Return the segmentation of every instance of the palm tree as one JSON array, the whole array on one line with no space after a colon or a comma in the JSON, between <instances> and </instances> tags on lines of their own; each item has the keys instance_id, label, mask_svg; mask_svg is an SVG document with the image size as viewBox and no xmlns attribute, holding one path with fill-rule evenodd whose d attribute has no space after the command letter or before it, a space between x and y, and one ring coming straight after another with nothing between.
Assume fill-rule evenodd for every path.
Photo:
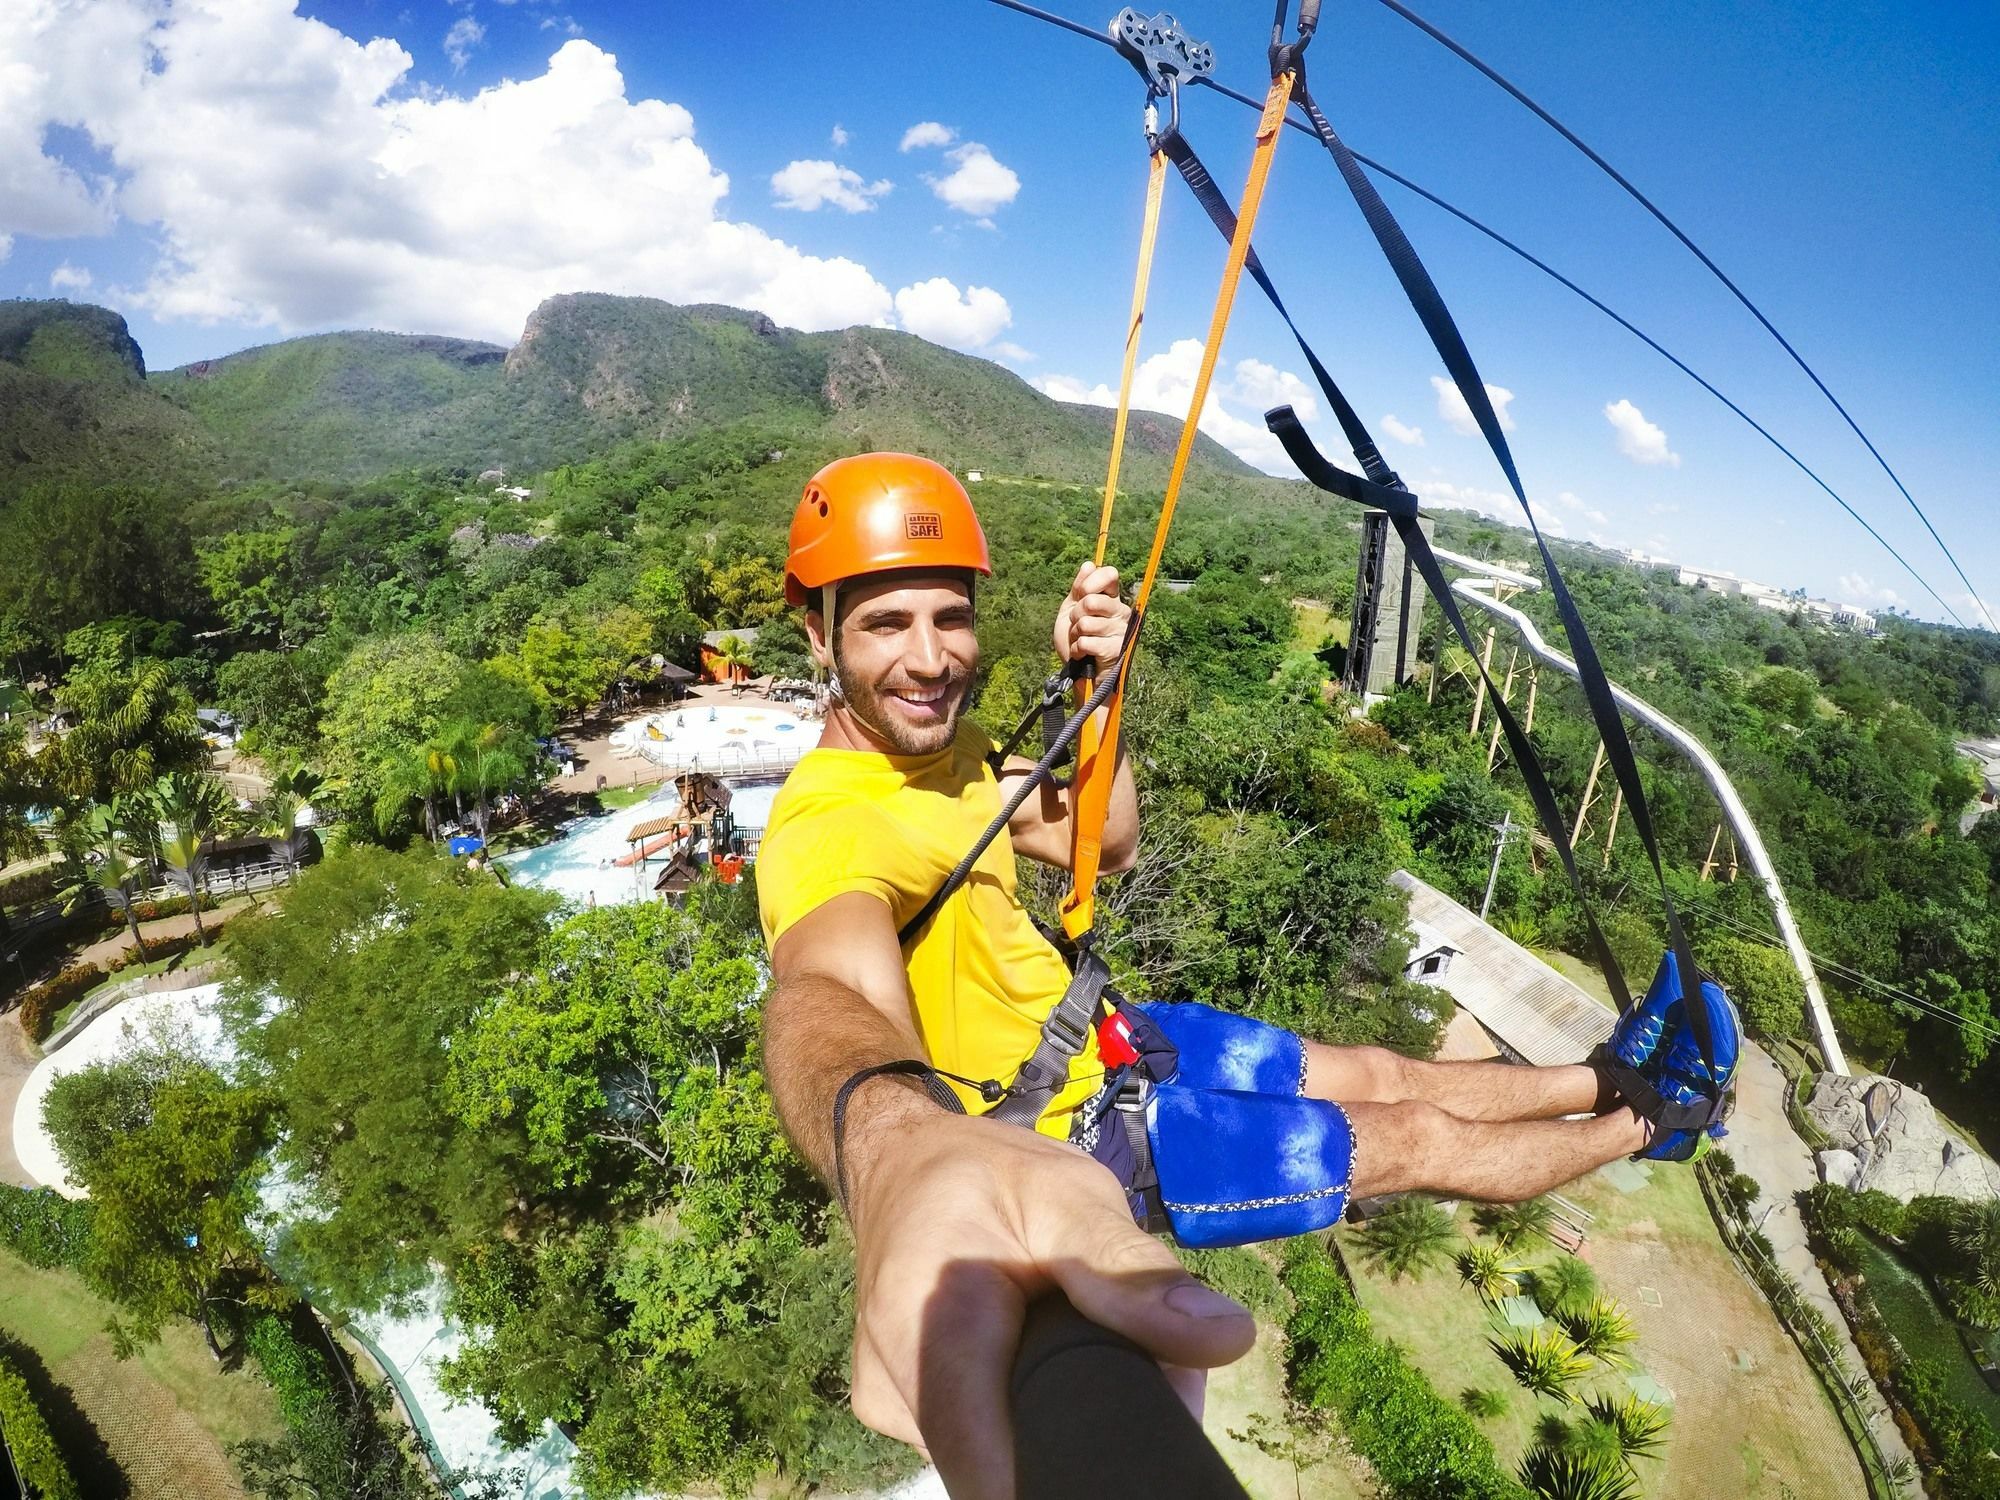
<instances>
[{"instance_id":1,"label":"palm tree","mask_svg":"<svg viewBox=\"0 0 2000 1500\"><path fill-rule=\"evenodd\" d=\"M204 849L232 804L225 789L217 779L197 773L180 773L160 779L155 798L164 821L172 825L175 833L162 841L160 854L176 882L187 892L200 945L207 946L206 930L201 917L202 879L206 862Z\"/></svg>"},{"instance_id":2,"label":"palm tree","mask_svg":"<svg viewBox=\"0 0 2000 1500\"><path fill-rule=\"evenodd\" d=\"M1965 1204L1955 1214L1950 1230L1950 1242L1953 1249L1964 1260L1966 1276L1988 1295L2000 1296L2000 1200L1988 1200L1983 1202Z\"/></svg>"},{"instance_id":3,"label":"palm tree","mask_svg":"<svg viewBox=\"0 0 2000 1500\"><path fill-rule=\"evenodd\" d=\"M736 635L730 634L722 637L711 649L722 669L722 680L726 682L736 682L738 670L749 672L752 664L752 646Z\"/></svg>"},{"instance_id":4,"label":"palm tree","mask_svg":"<svg viewBox=\"0 0 2000 1500\"><path fill-rule=\"evenodd\" d=\"M439 834L438 799L451 794L459 774L459 764L451 746L438 736L421 745L410 747L390 763L374 809L378 830L386 835L397 826L412 799L422 801L426 837L435 844Z\"/></svg>"},{"instance_id":5,"label":"palm tree","mask_svg":"<svg viewBox=\"0 0 2000 1500\"><path fill-rule=\"evenodd\" d=\"M1619 1303L1599 1296L1586 1304L1574 1305L1556 1314L1557 1319L1582 1353L1607 1366L1627 1366L1631 1361L1624 1348L1637 1339L1637 1333L1626 1310Z\"/></svg>"},{"instance_id":6,"label":"palm tree","mask_svg":"<svg viewBox=\"0 0 2000 1500\"><path fill-rule=\"evenodd\" d=\"M454 764L453 795L471 794L474 799L476 829L482 840L487 834L491 796L527 780L533 762L532 749L524 735L491 722L480 726L463 720L448 727L442 737Z\"/></svg>"},{"instance_id":7,"label":"palm tree","mask_svg":"<svg viewBox=\"0 0 2000 1500\"><path fill-rule=\"evenodd\" d=\"M1478 1210L1475 1217L1479 1225L1494 1237L1503 1248L1513 1250L1534 1235L1545 1235L1553 1217L1553 1208L1543 1199L1538 1197L1520 1203L1487 1205Z\"/></svg>"},{"instance_id":8,"label":"palm tree","mask_svg":"<svg viewBox=\"0 0 2000 1500\"><path fill-rule=\"evenodd\" d=\"M1432 1202L1407 1197L1386 1212L1366 1224L1356 1235L1363 1262L1388 1273L1392 1281L1399 1281L1407 1275L1416 1280L1436 1266L1460 1239L1450 1217Z\"/></svg>"},{"instance_id":9,"label":"palm tree","mask_svg":"<svg viewBox=\"0 0 2000 1500\"><path fill-rule=\"evenodd\" d=\"M1463 1283L1471 1286L1487 1303L1494 1303L1519 1292L1519 1278L1526 1268L1509 1262L1504 1251L1496 1246L1470 1245L1457 1256L1456 1267Z\"/></svg>"},{"instance_id":10,"label":"palm tree","mask_svg":"<svg viewBox=\"0 0 2000 1500\"><path fill-rule=\"evenodd\" d=\"M1596 1295L1599 1283L1588 1263L1567 1254L1551 1264L1536 1268L1528 1277L1535 1300L1545 1314L1556 1317L1565 1309L1580 1305Z\"/></svg>"},{"instance_id":11,"label":"palm tree","mask_svg":"<svg viewBox=\"0 0 2000 1500\"><path fill-rule=\"evenodd\" d=\"M1572 1400L1570 1387L1590 1372L1591 1364L1566 1334L1557 1329L1542 1328L1528 1334L1515 1333L1489 1340L1489 1345L1523 1387L1540 1396L1546 1396L1566 1404Z\"/></svg>"},{"instance_id":12,"label":"palm tree","mask_svg":"<svg viewBox=\"0 0 2000 1500\"><path fill-rule=\"evenodd\" d=\"M65 916L74 911L94 892L123 915L141 962L150 961L134 908L137 892L143 885L149 869L143 859L134 859L121 818L113 807L95 803L65 819L59 833L71 864L72 882L58 895Z\"/></svg>"},{"instance_id":13,"label":"palm tree","mask_svg":"<svg viewBox=\"0 0 2000 1500\"><path fill-rule=\"evenodd\" d=\"M199 766L207 756L191 696L165 663L142 658L129 664L106 661L91 662L71 675L58 692L59 702L77 716L76 725L49 750L50 781L65 795L106 800L116 794L148 790L162 772Z\"/></svg>"},{"instance_id":14,"label":"palm tree","mask_svg":"<svg viewBox=\"0 0 2000 1500\"><path fill-rule=\"evenodd\" d=\"M1523 1485L1538 1500L1637 1500L1640 1492L1631 1474L1621 1464L1565 1446L1559 1447L1537 1442L1524 1457L1518 1474Z\"/></svg>"}]
</instances>

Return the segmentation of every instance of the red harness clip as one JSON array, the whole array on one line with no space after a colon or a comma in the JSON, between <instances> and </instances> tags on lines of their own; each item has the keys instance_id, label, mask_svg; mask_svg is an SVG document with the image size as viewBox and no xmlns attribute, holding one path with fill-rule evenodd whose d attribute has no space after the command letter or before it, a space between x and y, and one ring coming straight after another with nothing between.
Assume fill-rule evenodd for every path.
<instances>
[{"instance_id":1,"label":"red harness clip","mask_svg":"<svg viewBox=\"0 0 2000 1500\"><path fill-rule=\"evenodd\" d=\"M1098 1044L1100 1059L1108 1070L1139 1062L1141 1054L1135 1043L1135 1033L1129 1020L1121 1013L1114 1010L1099 1021L1097 1027Z\"/></svg>"}]
</instances>

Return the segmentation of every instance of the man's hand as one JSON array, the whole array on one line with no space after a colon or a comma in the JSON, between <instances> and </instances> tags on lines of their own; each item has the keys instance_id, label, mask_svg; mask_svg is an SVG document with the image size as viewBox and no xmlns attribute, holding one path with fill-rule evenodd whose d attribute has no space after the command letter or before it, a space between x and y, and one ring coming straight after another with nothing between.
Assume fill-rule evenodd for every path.
<instances>
[{"instance_id":1,"label":"man's hand","mask_svg":"<svg viewBox=\"0 0 2000 1500\"><path fill-rule=\"evenodd\" d=\"M1119 597L1119 578L1115 568L1087 561L1081 564L1070 591L1059 609L1053 633L1055 652L1064 662L1088 658L1094 660L1101 671L1114 665L1122 652L1132 608Z\"/></svg>"},{"instance_id":2,"label":"man's hand","mask_svg":"<svg viewBox=\"0 0 2000 1500\"><path fill-rule=\"evenodd\" d=\"M1199 1370L1230 1363L1254 1343L1255 1326L1243 1307L1195 1282L1168 1248L1136 1227L1112 1175L1082 1153L1031 1131L968 1117L900 1110L849 1143L850 1213L856 1237L857 1283L852 1405L864 1424L927 1451L955 1500L1013 1500L1014 1479L1008 1384L1027 1303L1051 1287L1059 1287L1083 1316L1130 1338L1167 1365Z\"/></svg>"}]
</instances>

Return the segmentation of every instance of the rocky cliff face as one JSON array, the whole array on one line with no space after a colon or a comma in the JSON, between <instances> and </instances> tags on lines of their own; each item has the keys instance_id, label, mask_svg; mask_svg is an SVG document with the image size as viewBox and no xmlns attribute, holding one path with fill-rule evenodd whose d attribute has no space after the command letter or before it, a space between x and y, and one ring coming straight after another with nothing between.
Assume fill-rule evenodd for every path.
<instances>
[{"instance_id":1,"label":"rocky cliff face","mask_svg":"<svg viewBox=\"0 0 2000 1500\"><path fill-rule=\"evenodd\" d=\"M1821 1180L1858 1191L1879 1190L1905 1202L1917 1196L1942 1195L1977 1201L2000 1197L2000 1168L1945 1130L1926 1096L1901 1083L1876 1075L1841 1077L1827 1073L1818 1080L1806 1112L1833 1140L1834 1146L1817 1154Z\"/></svg>"}]
</instances>

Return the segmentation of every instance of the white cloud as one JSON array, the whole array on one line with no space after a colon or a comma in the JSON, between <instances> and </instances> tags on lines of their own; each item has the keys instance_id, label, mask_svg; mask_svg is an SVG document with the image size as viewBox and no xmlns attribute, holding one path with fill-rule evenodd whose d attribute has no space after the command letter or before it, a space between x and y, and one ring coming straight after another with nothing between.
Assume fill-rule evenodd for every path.
<instances>
[{"instance_id":1,"label":"white cloud","mask_svg":"<svg viewBox=\"0 0 2000 1500\"><path fill-rule=\"evenodd\" d=\"M1656 502L1647 505L1646 512L1649 516L1659 516L1679 513L1681 507L1678 503Z\"/></svg>"},{"instance_id":2,"label":"white cloud","mask_svg":"<svg viewBox=\"0 0 2000 1500\"><path fill-rule=\"evenodd\" d=\"M1290 400L1304 420L1318 416L1318 404L1310 389L1295 375L1255 359L1244 359L1213 381L1198 424L1200 430L1253 465L1272 473L1290 475L1295 472L1278 441L1265 428L1260 413L1274 400ZM1175 341L1167 351L1143 359L1134 371L1132 403L1135 410L1153 411L1181 420L1188 411L1203 349L1202 341L1190 338ZM1030 383L1054 399L1075 403L1115 407L1117 391L1102 382L1091 385L1072 376L1053 374L1030 378ZM1250 407L1247 416L1231 407Z\"/></svg>"},{"instance_id":3,"label":"white cloud","mask_svg":"<svg viewBox=\"0 0 2000 1500\"><path fill-rule=\"evenodd\" d=\"M1519 502L1512 493L1454 484L1439 478L1412 484L1423 504L1477 512L1507 524L1518 526L1526 523ZM1537 508L1536 517L1544 534L1566 538L1568 532L1561 518L1544 508Z\"/></svg>"},{"instance_id":4,"label":"white cloud","mask_svg":"<svg viewBox=\"0 0 2000 1500\"><path fill-rule=\"evenodd\" d=\"M907 152L917 149L941 147L949 145L957 139L957 130L935 121L924 121L913 125L906 130L899 144L899 151Z\"/></svg>"},{"instance_id":5,"label":"white cloud","mask_svg":"<svg viewBox=\"0 0 2000 1500\"><path fill-rule=\"evenodd\" d=\"M873 200L889 193L893 185L886 179L867 184L857 172L824 160L795 160L773 175L771 181L774 202L782 208L810 211L829 205L850 213L867 212L875 206Z\"/></svg>"},{"instance_id":6,"label":"white cloud","mask_svg":"<svg viewBox=\"0 0 2000 1500\"><path fill-rule=\"evenodd\" d=\"M1455 431L1466 436L1480 436L1480 428L1456 382L1440 376L1434 376L1429 379L1436 393L1439 416ZM1487 384L1484 389L1496 413L1503 433L1516 430L1509 409L1515 393L1505 388Z\"/></svg>"},{"instance_id":7,"label":"white cloud","mask_svg":"<svg viewBox=\"0 0 2000 1500\"><path fill-rule=\"evenodd\" d=\"M1894 589L1884 585L1879 585L1866 576L1857 574L1844 574L1837 580L1843 602L1865 603L1882 607L1905 607L1904 598Z\"/></svg>"},{"instance_id":8,"label":"white cloud","mask_svg":"<svg viewBox=\"0 0 2000 1500\"><path fill-rule=\"evenodd\" d=\"M578 37L583 35L583 28L573 16L565 15L560 17L546 16L540 22L539 29L543 31L559 30L569 37ZM509 0L502 0L503 4Z\"/></svg>"},{"instance_id":9,"label":"white cloud","mask_svg":"<svg viewBox=\"0 0 2000 1500\"><path fill-rule=\"evenodd\" d=\"M1386 435L1393 440L1406 446L1424 446L1424 435L1421 428L1403 423L1393 414L1388 414L1383 417L1381 425Z\"/></svg>"},{"instance_id":10,"label":"white cloud","mask_svg":"<svg viewBox=\"0 0 2000 1500\"><path fill-rule=\"evenodd\" d=\"M51 290L87 290L93 283L92 273L86 268L75 266L66 261L57 266L50 274L49 283Z\"/></svg>"},{"instance_id":11,"label":"white cloud","mask_svg":"<svg viewBox=\"0 0 2000 1500\"><path fill-rule=\"evenodd\" d=\"M445 35L443 44L445 52L455 71L462 71L469 59L472 52L485 38L485 28L469 14L456 20Z\"/></svg>"},{"instance_id":12,"label":"white cloud","mask_svg":"<svg viewBox=\"0 0 2000 1500\"><path fill-rule=\"evenodd\" d=\"M1003 295L988 287L968 286L962 294L954 283L942 276L901 288L894 296L895 307L903 327L919 337L961 349L981 349L1011 323L1011 310Z\"/></svg>"},{"instance_id":13,"label":"white cloud","mask_svg":"<svg viewBox=\"0 0 2000 1500\"><path fill-rule=\"evenodd\" d=\"M0 69L0 231L64 236L108 229L113 206L161 248L142 284L106 293L169 320L235 321L289 332L334 325L435 331L511 341L544 298L579 289L746 306L807 330L890 322L891 292L852 259L815 257L721 211L730 183L697 143L691 113L662 99L630 98L614 57L584 39L565 42L539 75L503 81L467 97L408 87L412 57L393 40L357 41L274 0L93 0L7 0L0 4L0 58L26 58L27 66ZM44 126L66 121L88 132L118 176L114 193L39 155Z\"/></svg>"},{"instance_id":14,"label":"white cloud","mask_svg":"<svg viewBox=\"0 0 2000 1500\"><path fill-rule=\"evenodd\" d=\"M1035 353L1011 341L1002 341L992 346L993 353L1014 363L1031 363L1036 361L1038 357Z\"/></svg>"},{"instance_id":15,"label":"white cloud","mask_svg":"<svg viewBox=\"0 0 2000 1500\"><path fill-rule=\"evenodd\" d=\"M1556 503L1565 510L1579 515L1594 525L1600 526L1609 525L1609 517L1604 511L1593 507L1572 492L1562 491L1555 496Z\"/></svg>"},{"instance_id":16,"label":"white cloud","mask_svg":"<svg viewBox=\"0 0 2000 1500\"><path fill-rule=\"evenodd\" d=\"M14 242L13 236L8 234L0 234L0 263L4 263L11 255Z\"/></svg>"},{"instance_id":17,"label":"white cloud","mask_svg":"<svg viewBox=\"0 0 2000 1500\"><path fill-rule=\"evenodd\" d=\"M1616 432L1619 451L1634 462L1644 465L1662 465L1680 467L1681 456L1669 449L1667 437L1662 428L1646 419L1640 409L1625 398L1604 406L1604 415Z\"/></svg>"},{"instance_id":18,"label":"white cloud","mask_svg":"<svg viewBox=\"0 0 2000 1500\"><path fill-rule=\"evenodd\" d=\"M845 147L851 138L849 133L840 123L835 123L830 133L830 140L833 147L837 149Z\"/></svg>"},{"instance_id":19,"label":"white cloud","mask_svg":"<svg viewBox=\"0 0 2000 1500\"><path fill-rule=\"evenodd\" d=\"M1020 179L1015 172L998 161L983 144L973 142L946 152L946 159L954 164L955 170L942 178L927 178L935 195L953 209L976 219L987 219L995 209L1015 200L1020 187Z\"/></svg>"}]
</instances>

